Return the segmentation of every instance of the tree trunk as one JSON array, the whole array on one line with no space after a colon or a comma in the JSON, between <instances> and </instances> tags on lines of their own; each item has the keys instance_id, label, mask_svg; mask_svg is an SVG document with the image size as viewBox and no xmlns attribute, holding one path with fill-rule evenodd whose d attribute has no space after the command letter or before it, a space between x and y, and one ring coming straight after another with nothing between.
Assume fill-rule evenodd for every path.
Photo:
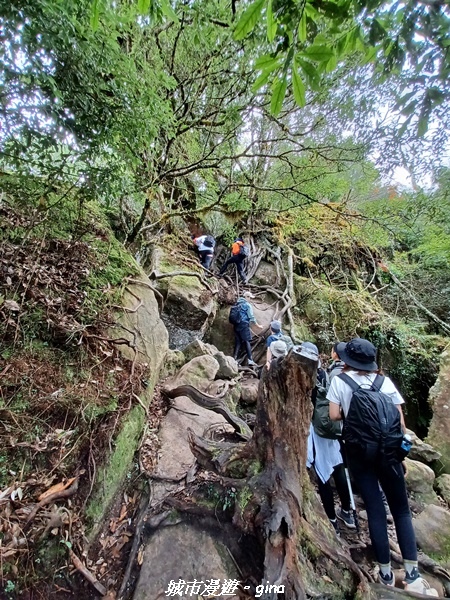
<instances>
[{"instance_id":1,"label":"tree trunk","mask_svg":"<svg viewBox=\"0 0 450 600\"><path fill-rule=\"evenodd\" d=\"M285 598L306 598L305 589L298 566L297 551L298 536L302 517L302 483L305 479L306 471L306 443L311 417L311 393L316 377L317 363L293 350L287 359L276 361L269 371L265 371L260 385L254 441L257 457L264 467L258 483L265 492L258 521L265 540L265 549L264 580L274 585L284 585ZM264 598L278 598L276 592L268 591Z\"/></svg>"},{"instance_id":2,"label":"tree trunk","mask_svg":"<svg viewBox=\"0 0 450 600\"><path fill-rule=\"evenodd\" d=\"M265 368L259 388L257 412L253 437L249 442L234 445L222 442L208 442L190 433L190 447L203 466L243 482L238 488L245 491L247 500L236 504L233 520L234 525L253 537L264 549L263 577L261 583L264 588L260 597L264 600L275 600L282 597L286 600L300 600L318 596L328 598L355 593L358 586L363 594L368 594L367 579L350 556L340 545L317 497L312 489L306 469L307 443L312 410L311 393L316 381L317 361L300 348L292 350L286 358L273 361L268 372Z\"/></svg>"}]
</instances>

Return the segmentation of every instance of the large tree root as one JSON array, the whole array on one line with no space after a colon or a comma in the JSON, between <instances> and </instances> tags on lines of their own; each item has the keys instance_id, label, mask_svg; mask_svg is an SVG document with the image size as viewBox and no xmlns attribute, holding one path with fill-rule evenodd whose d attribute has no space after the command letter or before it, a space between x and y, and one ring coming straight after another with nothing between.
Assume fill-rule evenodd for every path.
<instances>
[{"instance_id":1,"label":"large tree root","mask_svg":"<svg viewBox=\"0 0 450 600\"><path fill-rule=\"evenodd\" d=\"M227 381L224 391L219 396L212 396L201 391L190 385L183 385L171 390L165 390L165 392L170 398L174 398L182 396L187 396L196 404L202 407L213 411L223 416L230 425L232 425L238 435L245 440L249 440L252 436L252 432L246 422L232 413L228 408L223 400L227 393L229 386Z\"/></svg>"}]
</instances>

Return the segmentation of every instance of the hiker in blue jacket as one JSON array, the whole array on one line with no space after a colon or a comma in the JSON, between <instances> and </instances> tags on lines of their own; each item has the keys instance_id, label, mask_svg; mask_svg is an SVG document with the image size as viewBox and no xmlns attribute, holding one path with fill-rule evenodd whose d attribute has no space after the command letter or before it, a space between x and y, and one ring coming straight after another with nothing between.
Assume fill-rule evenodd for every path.
<instances>
[{"instance_id":1,"label":"hiker in blue jacket","mask_svg":"<svg viewBox=\"0 0 450 600\"><path fill-rule=\"evenodd\" d=\"M239 297L235 305L231 308L229 320L233 325L234 329L235 339L234 351L233 355L236 361L237 359L242 345L244 345L247 354L248 364L253 366L257 364L252 359L252 351L250 343L252 336L250 328L250 324L255 324L258 328L262 329L262 325L258 324L254 315L252 305L247 301L255 296L249 292L245 292L242 297Z\"/></svg>"},{"instance_id":2,"label":"hiker in blue jacket","mask_svg":"<svg viewBox=\"0 0 450 600\"><path fill-rule=\"evenodd\" d=\"M339 356L345 365L342 373L333 378L326 398L330 401L329 412L331 420L340 420L346 418L343 434L348 465L352 475L360 491L366 508L371 541L379 568L379 583L394 587L395 581L390 562L390 552L386 513L379 482L385 494L394 520L397 537L404 563L405 575L404 585L406 590L430 596L439 595L420 574L418 570L416 539L412 523L400 454L386 454L389 440L384 440L383 448L380 446L376 456L372 456L370 451L373 445L362 446L346 434L346 427L350 433L350 424L355 425L355 418L363 418L361 409L357 414L354 409L350 420L349 415L351 404L356 401L355 408L360 406L359 394L363 394L363 390L371 390L376 395L377 403L389 402L389 397L399 412L401 426L404 432L404 422L402 408L404 400L388 376L374 382L381 373L376 362L377 350L370 341L360 338L355 338L346 344L344 348L339 347ZM385 420L396 414L385 405ZM364 431L363 423L354 431ZM364 418L369 419L371 414L367 411Z\"/></svg>"}]
</instances>

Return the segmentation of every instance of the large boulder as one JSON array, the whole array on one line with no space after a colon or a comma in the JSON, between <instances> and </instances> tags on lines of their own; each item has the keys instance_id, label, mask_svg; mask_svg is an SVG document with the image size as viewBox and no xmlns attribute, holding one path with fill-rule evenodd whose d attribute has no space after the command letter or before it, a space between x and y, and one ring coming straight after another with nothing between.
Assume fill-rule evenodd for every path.
<instances>
[{"instance_id":1,"label":"large boulder","mask_svg":"<svg viewBox=\"0 0 450 600\"><path fill-rule=\"evenodd\" d=\"M439 500L433 488L435 477L435 475L432 469L423 463L406 458L405 462L407 467L406 484L408 489L413 495L415 500L421 503L426 504L430 503L439 504Z\"/></svg>"},{"instance_id":2,"label":"large boulder","mask_svg":"<svg viewBox=\"0 0 450 600\"><path fill-rule=\"evenodd\" d=\"M206 393L210 385L215 378L219 370L219 364L217 360L211 356L206 355L197 357L185 364L176 375L168 379L163 386L165 390L170 391L182 385L190 385Z\"/></svg>"},{"instance_id":3,"label":"large boulder","mask_svg":"<svg viewBox=\"0 0 450 600\"><path fill-rule=\"evenodd\" d=\"M188 268L182 263L183 257L177 257L174 252L169 254L162 243L153 250L151 269L156 274L167 274L177 272L192 272L192 275L185 275L171 276L155 279L154 284L164 297L164 306L162 317L169 332L171 348L183 348L192 341L197 334L203 333L214 318L216 307L212 291L202 283L197 275L201 275L203 271L200 266ZM212 279L208 287L212 288L215 284Z\"/></svg>"},{"instance_id":4,"label":"large boulder","mask_svg":"<svg viewBox=\"0 0 450 600\"><path fill-rule=\"evenodd\" d=\"M142 363L146 363L150 366L152 377L152 384L156 383L161 365L168 349L168 332L159 314L159 308L150 281L147 276L141 273L135 283L129 284L125 289L122 300L124 310L117 319L119 324L111 328L110 333L111 337L127 339L130 344L118 346L122 354L131 360L136 360Z\"/></svg>"},{"instance_id":5,"label":"large boulder","mask_svg":"<svg viewBox=\"0 0 450 600\"><path fill-rule=\"evenodd\" d=\"M249 405L253 405L257 403L259 384L259 380L255 378L247 378L241 381L240 388L241 388L240 401L245 404Z\"/></svg>"},{"instance_id":6,"label":"large boulder","mask_svg":"<svg viewBox=\"0 0 450 600\"><path fill-rule=\"evenodd\" d=\"M206 343L200 339L197 338L184 348L183 353L187 362L199 356L208 355L213 356L219 351L214 345Z\"/></svg>"},{"instance_id":7,"label":"large boulder","mask_svg":"<svg viewBox=\"0 0 450 600\"><path fill-rule=\"evenodd\" d=\"M219 364L218 376L227 379L232 379L239 374L239 369L237 361L233 357L226 355L222 352L218 352L213 355Z\"/></svg>"},{"instance_id":8,"label":"large boulder","mask_svg":"<svg viewBox=\"0 0 450 600\"><path fill-rule=\"evenodd\" d=\"M439 555L448 555L448 551L450 547L450 512L441 506L429 505L425 509L419 516L413 519L413 524L416 536L418 546L426 553L433 553Z\"/></svg>"},{"instance_id":9,"label":"large boulder","mask_svg":"<svg viewBox=\"0 0 450 600\"><path fill-rule=\"evenodd\" d=\"M422 462L426 464L429 464L441 458L441 453L437 451L434 447L429 444L424 442L411 430L407 429L406 432L411 436L412 442L412 446L408 456L412 460Z\"/></svg>"},{"instance_id":10,"label":"large boulder","mask_svg":"<svg viewBox=\"0 0 450 600\"><path fill-rule=\"evenodd\" d=\"M436 478L434 487L449 507L450 505L450 474L444 474Z\"/></svg>"},{"instance_id":11,"label":"large boulder","mask_svg":"<svg viewBox=\"0 0 450 600\"><path fill-rule=\"evenodd\" d=\"M176 525L159 529L154 532L146 545L138 580L133 597L134 600L154 600L158 598L164 598L168 595L186 598L203 598L212 597L209 592L204 590L208 582L213 579L220 581L219 592L225 580L238 580L239 576L227 550L223 543L216 539L207 531L188 523L181 523ZM170 591L170 582L177 582L181 580L186 582L179 594ZM238 599L238 593L224 596L220 593L220 598L225 597L229 600ZM198 582L196 588L194 582ZM204 596L199 593L203 592Z\"/></svg>"},{"instance_id":12,"label":"large boulder","mask_svg":"<svg viewBox=\"0 0 450 600\"><path fill-rule=\"evenodd\" d=\"M439 464L441 473L450 473L450 350L442 353L440 370L438 378L435 384L430 390L429 401L433 411L433 415L426 440L430 444L442 454Z\"/></svg>"},{"instance_id":13,"label":"large boulder","mask_svg":"<svg viewBox=\"0 0 450 600\"><path fill-rule=\"evenodd\" d=\"M227 379L232 379L239 374L239 370L238 363L230 356L225 354L217 349L217 347L211 344L206 343L199 339L196 339L187 346L183 352L187 360L190 360L195 357L206 355L212 356L219 362L219 370L216 377L221 377Z\"/></svg>"}]
</instances>

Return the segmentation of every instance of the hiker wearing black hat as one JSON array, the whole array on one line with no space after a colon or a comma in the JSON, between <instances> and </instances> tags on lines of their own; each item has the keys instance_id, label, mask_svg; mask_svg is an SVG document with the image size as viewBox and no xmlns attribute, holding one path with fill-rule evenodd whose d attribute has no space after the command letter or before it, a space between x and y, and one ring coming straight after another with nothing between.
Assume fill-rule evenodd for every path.
<instances>
[{"instance_id":1,"label":"hiker wearing black hat","mask_svg":"<svg viewBox=\"0 0 450 600\"><path fill-rule=\"evenodd\" d=\"M379 565L379 582L389 586L395 586L395 580L390 563L390 552L386 514L379 483L385 493L394 521L405 570L404 589L435 597L437 593L419 573L418 568L416 543L401 461L406 454L402 455L404 423L402 408L404 400L390 379L381 375L376 360L376 349L370 341L356 337L339 349L339 356L345 364L343 372L333 378L327 396L330 403L329 413L332 420L344 419L343 436L349 468L362 496L366 508L370 535L376 559Z\"/></svg>"},{"instance_id":2,"label":"hiker wearing black hat","mask_svg":"<svg viewBox=\"0 0 450 600\"><path fill-rule=\"evenodd\" d=\"M307 445L307 468L314 467L317 477L318 490L325 512L337 534L339 535L338 518L348 529L356 529L356 523L351 511L350 495L338 439L341 433L340 427L330 420L328 414L328 403L326 396L329 383L325 370L321 367L321 363L317 346L311 342L302 342L301 346L302 350L307 350L312 358L318 361L317 377L316 384L312 392L313 414ZM333 477L337 492L341 502L341 507L336 513L333 490L331 484L331 477Z\"/></svg>"},{"instance_id":3,"label":"hiker wearing black hat","mask_svg":"<svg viewBox=\"0 0 450 600\"><path fill-rule=\"evenodd\" d=\"M230 264L235 264L240 278L243 284L247 284L247 279L244 270L243 266L243 262L248 255L249 257L249 250L241 237L237 237L231 247L231 255L226 261L221 268L219 272L219 277L224 275L225 272Z\"/></svg>"}]
</instances>

